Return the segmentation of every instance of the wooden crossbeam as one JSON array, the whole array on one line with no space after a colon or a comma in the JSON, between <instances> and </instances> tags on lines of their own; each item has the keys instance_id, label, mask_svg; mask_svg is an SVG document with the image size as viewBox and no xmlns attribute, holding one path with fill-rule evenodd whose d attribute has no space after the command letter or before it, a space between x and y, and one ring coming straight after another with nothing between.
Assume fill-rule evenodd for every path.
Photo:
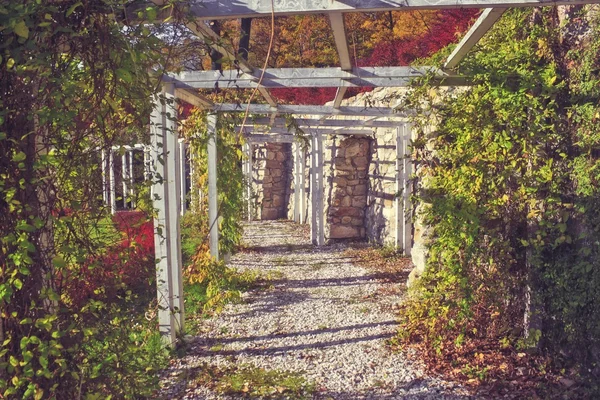
<instances>
[{"instance_id":1,"label":"wooden crossbeam","mask_svg":"<svg viewBox=\"0 0 600 400\"><path fill-rule=\"evenodd\" d=\"M221 37L202 20L197 20L186 23L186 27L202 39L212 48L219 52L223 57L236 65L244 72L250 74L254 72L255 70L249 63L231 49L223 45ZM256 76L253 83L249 83L251 88L258 88L258 90L269 105L274 106L277 104L267 89L263 86L258 84L258 79ZM161 4L165 2L162 0L152 0L156 4Z\"/></svg>"},{"instance_id":2,"label":"wooden crossbeam","mask_svg":"<svg viewBox=\"0 0 600 400\"><path fill-rule=\"evenodd\" d=\"M359 119L330 119L323 121L320 119L300 118L296 118L295 121L299 128L322 127L356 127L360 126L367 127L396 127L399 125L399 121L383 121L371 119L367 120L363 118ZM284 127L287 125L287 121L282 118L278 118L273 122L268 118L256 118L248 122L247 126L263 126Z\"/></svg>"},{"instance_id":3,"label":"wooden crossbeam","mask_svg":"<svg viewBox=\"0 0 600 400\"><path fill-rule=\"evenodd\" d=\"M340 62L341 70L348 71L352 69L352 65L346 32L343 13L339 12L333 12L328 14ZM334 108L339 108L342 102L344 96L347 90L346 86L338 87L333 103Z\"/></svg>"},{"instance_id":4,"label":"wooden crossbeam","mask_svg":"<svg viewBox=\"0 0 600 400\"><path fill-rule=\"evenodd\" d=\"M276 1L274 11L275 16L338 12L371 12L428 9L470 8L523 7L535 7L561 5L587 4L598 3L598 0L434 0L301 0L296 1ZM215 19L256 18L270 15L272 11L271 2L267 1L245 0L207 0L190 6L191 13L200 19Z\"/></svg>"},{"instance_id":5,"label":"wooden crossbeam","mask_svg":"<svg viewBox=\"0 0 600 400\"><path fill-rule=\"evenodd\" d=\"M368 107L346 106L335 109L331 106L293 105L279 105L275 108L264 104L251 104L248 106L240 104L225 103L213 106L214 111L227 112L245 112L247 107L250 114L268 114L275 112L281 114L304 115L337 115L344 116L349 115L353 116L378 117L392 117L407 118L410 114L406 112L401 112L393 108L385 107Z\"/></svg>"},{"instance_id":6,"label":"wooden crossbeam","mask_svg":"<svg viewBox=\"0 0 600 400\"><path fill-rule=\"evenodd\" d=\"M471 50L502 15L505 12L506 8L487 8L480 16L449 56L444 65L444 69L454 69L466 55Z\"/></svg>"},{"instance_id":7,"label":"wooden crossbeam","mask_svg":"<svg viewBox=\"0 0 600 400\"><path fill-rule=\"evenodd\" d=\"M363 129L340 127L317 127L308 129L305 133L318 134L329 134L352 135L369 135L373 134L373 129ZM292 133L285 128L281 128L275 127L268 130L263 130L251 127L245 127L241 130L244 134L251 135L259 134L260 135L288 135Z\"/></svg>"},{"instance_id":8,"label":"wooden crossbeam","mask_svg":"<svg viewBox=\"0 0 600 400\"><path fill-rule=\"evenodd\" d=\"M355 67L347 72L339 67L319 68L271 68L266 70L262 84L266 87L274 88L289 87L398 87L407 86L413 78L425 75L431 71L435 73L445 86L459 86L468 84L468 80L463 77L448 74L434 67L412 67L402 66L400 67ZM260 75L260 71L249 73L233 70L223 71L189 71L168 75L187 87L200 88L212 88L217 84L222 88L252 88L256 80Z\"/></svg>"}]
</instances>

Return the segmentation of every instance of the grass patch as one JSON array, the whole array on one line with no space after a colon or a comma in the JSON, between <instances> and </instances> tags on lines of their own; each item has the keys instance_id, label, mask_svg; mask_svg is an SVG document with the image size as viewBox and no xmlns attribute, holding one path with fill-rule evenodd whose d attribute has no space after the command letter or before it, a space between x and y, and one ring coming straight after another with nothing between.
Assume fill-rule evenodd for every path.
<instances>
[{"instance_id":1,"label":"grass patch","mask_svg":"<svg viewBox=\"0 0 600 400\"><path fill-rule=\"evenodd\" d=\"M315 390L315 384L308 382L300 373L276 370L267 370L246 364L224 367L210 366L205 364L198 369L194 382L207 387L219 394L232 396L236 398L252 399L287 399L294 400L311 399Z\"/></svg>"}]
</instances>

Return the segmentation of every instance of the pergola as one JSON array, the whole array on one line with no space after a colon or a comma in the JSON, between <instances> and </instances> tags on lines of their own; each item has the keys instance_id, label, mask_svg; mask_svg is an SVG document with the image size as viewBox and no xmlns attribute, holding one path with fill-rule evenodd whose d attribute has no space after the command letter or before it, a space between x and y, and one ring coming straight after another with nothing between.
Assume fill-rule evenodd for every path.
<instances>
[{"instance_id":1,"label":"pergola","mask_svg":"<svg viewBox=\"0 0 600 400\"><path fill-rule=\"evenodd\" d=\"M408 178L411 172L411 164L405 157L410 136L409 113L398 111L399 104L383 108L341 106L344 95L348 87L405 87L415 77L432 72L443 86L468 85L468 80L452 71L500 17L507 7L529 7L596 3L600 0L346 0L206 0L189 3L189 10L196 18L186 26L212 47L238 66L238 70L189 72L164 75L162 94L168 99L179 99L208 111L208 185L210 244L211 255L218 259L216 122L220 112L248 112L256 116L251 123L240 128L247 140L244 150L249 156L255 143L272 142L294 142L294 132L288 132L281 114L295 115L298 127L310 133L311 240L319 246L324 244L323 187L323 135L371 135L376 127L397 127L397 187L403 190L404 196L395 201L401 216L410 208ZM443 69L428 67L353 67L344 24L344 13L401 10L460 8L486 8L446 61ZM184 323L184 311L179 217L181 212L183 158L179 150L176 123L172 117L177 115L173 102L157 102L152 117L150 163L162 179L153 184L154 206L158 212L155 222L155 239L160 330L167 342L173 344ZM255 68L222 43L208 24L208 20L308 14L326 14L329 18L340 61L340 67L320 68L270 68L263 71ZM303 87L337 87L337 92L331 106L279 105L268 92L272 88L298 88ZM256 88L267 103L242 106L235 104L216 104L199 94L197 89L211 89L218 85L219 89L236 88ZM293 168L295 187L294 195L304 199L304 169L296 163ZM403 219L397 234L397 244L405 248L410 242L410 221ZM305 219L295 200L294 219L299 222ZM252 174L248 160L244 165L244 174ZM163 0L152 0L155 5L163 5ZM296 161L301 149L295 145Z\"/></svg>"}]
</instances>

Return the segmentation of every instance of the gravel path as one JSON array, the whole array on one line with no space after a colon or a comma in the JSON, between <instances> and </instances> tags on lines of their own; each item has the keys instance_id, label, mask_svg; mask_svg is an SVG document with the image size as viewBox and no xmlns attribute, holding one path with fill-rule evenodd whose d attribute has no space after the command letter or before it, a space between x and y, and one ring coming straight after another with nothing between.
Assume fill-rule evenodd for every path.
<instances>
[{"instance_id":1,"label":"gravel path","mask_svg":"<svg viewBox=\"0 0 600 400\"><path fill-rule=\"evenodd\" d=\"M281 221L267 222L252 222L246 226L244 239L247 250L232 257L230 265L240 270L251 269L274 278L269 289L245 292L243 304L228 304L223 312L205 323L199 336L194 339L186 356L174 363L164 376L162 397L188 399L214 399L221 398L202 387L195 387L185 380L172 378L203 363L224 366L232 364L252 364L261 368L299 372L316 386L315 399L465 399L470 398L462 387L423 375L422 367L410 361L402 353L392 352L386 346L386 340L396 334L396 304L401 301L404 291L404 279L400 282L385 280L372 271L353 265L352 260L343 254L346 245L338 244L317 249L309 243L307 227Z\"/></svg>"}]
</instances>

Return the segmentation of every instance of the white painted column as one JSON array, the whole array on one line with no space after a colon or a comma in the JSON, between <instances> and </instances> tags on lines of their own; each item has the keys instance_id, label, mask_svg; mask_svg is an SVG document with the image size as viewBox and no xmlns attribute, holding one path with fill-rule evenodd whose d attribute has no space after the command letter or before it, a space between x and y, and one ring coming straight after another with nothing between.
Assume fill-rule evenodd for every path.
<instances>
[{"instance_id":1,"label":"white painted column","mask_svg":"<svg viewBox=\"0 0 600 400\"><path fill-rule=\"evenodd\" d=\"M107 175L108 169L108 158L104 149L101 149L101 167L102 189L102 196L104 205L109 205L109 191L107 183L108 183Z\"/></svg>"},{"instance_id":2,"label":"white painted column","mask_svg":"<svg viewBox=\"0 0 600 400\"><path fill-rule=\"evenodd\" d=\"M311 215L311 239L312 243L318 246L324 245L324 220L323 197L323 152L322 135L316 134L312 137L311 150Z\"/></svg>"},{"instance_id":3,"label":"white painted column","mask_svg":"<svg viewBox=\"0 0 600 400\"><path fill-rule=\"evenodd\" d=\"M128 151L129 160L128 167L128 176L129 180L128 180L131 209L135 209L136 205L135 200L135 185L134 162L134 155L135 147Z\"/></svg>"},{"instance_id":4,"label":"white painted column","mask_svg":"<svg viewBox=\"0 0 600 400\"><path fill-rule=\"evenodd\" d=\"M115 168L114 159L114 152L112 148L109 151L109 159L108 163L109 163L108 167L109 171L109 180L110 202L111 214L115 214L117 209L116 202L116 184L114 166Z\"/></svg>"},{"instance_id":5,"label":"white painted column","mask_svg":"<svg viewBox=\"0 0 600 400\"><path fill-rule=\"evenodd\" d=\"M127 208L128 187L127 183L128 179L127 172L127 156L126 158L127 151L125 151L121 156L121 168L122 190L122 196L123 208L125 211L128 207Z\"/></svg>"},{"instance_id":6,"label":"white painted column","mask_svg":"<svg viewBox=\"0 0 600 400\"><path fill-rule=\"evenodd\" d=\"M217 113L212 113L207 115L207 132L208 136L207 151L208 155L207 159L208 169L208 207L210 234L209 238L210 252L211 256L217 260L219 259L218 238L219 238L218 225L218 203L217 180L217 150L216 135Z\"/></svg>"},{"instance_id":7,"label":"white painted column","mask_svg":"<svg viewBox=\"0 0 600 400\"><path fill-rule=\"evenodd\" d=\"M296 223L300 222L299 212L300 214L300 184L299 179L300 171L299 173L300 165L299 156L300 152L299 143L295 142L292 144L293 148L293 170L294 192L294 202L293 219Z\"/></svg>"},{"instance_id":8,"label":"white painted column","mask_svg":"<svg viewBox=\"0 0 600 400\"><path fill-rule=\"evenodd\" d=\"M403 151L403 140L404 128L402 124L396 128L396 153L395 176L395 196L394 201L395 223L395 232L394 244L396 249L403 248L404 244L403 239L403 221L404 217L403 204L403 179L404 175L403 166L403 160L404 156Z\"/></svg>"},{"instance_id":9,"label":"white painted column","mask_svg":"<svg viewBox=\"0 0 600 400\"><path fill-rule=\"evenodd\" d=\"M252 222L253 216L252 193L252 166L253 148L252 144L247 142L243 146L244 159L242 164L243 166L243 175L245 179L245 197L247 204L247 220Z\"/></svg>"},{"instance_id":10,"label":"white painted column","mask_svg":"<svg viewBox=\"0 0 600 400\"><path fill-rule=\"evenodd\" d=\"M300 173L299 177L300 191L300 204L299 215L300 223L302 224L306 223L306 194L305 167L306 153L306 149L302 148L300 154L301 155L300 162Z\"/></svg>"},{"instance_id":11,"label":"white painted column","mask_svg":"<svg viewBox=\"0 0 600 400\"><path fill-rule=\"evenodd\" d=\"M318 151L317 147L316 138L314 134L311 138L310 171L310 189L311 211L311 242L315 245L317 244L318 230L317 211L318 207L317 198L317 157L316 155Z\"/></svg>"},{"instance_id":12,"label":"white painted column","mask_svg":"<svg viewBox=\"0 0 600 400\"><path fill-rule=\"evenodd\" d=\"M159 327L161 333L168 344L174 344L178 333L182 331L184 319L182 271L181 264L181 251L179 221L179 215L177 207L176 156L177 147L176 114L174 103L174 86L170 84L163 84L164 104L159 98L155 99L155 107L151 116L151 158L152 170L157 174L153 180L152 191L159 199L152 199L157 216L154 220L155 234L155 250L157 262L157 288Z\"/></svg>"},{"instance_id":13,"label":"white painted column","mask_svg":"<svg viewBox=\"0 0 600 400\"><path fill-rule=\"evenodd\" d=\"M323 140L323 134L316 134L317 146L317 178L318 186L317 184L318 217L319 221L318 230L317 245L322 247L325 243L324 234L325 226L324 203L324 188L323 159L324 155Z\"/></svg>"},{"instance_id":14,"label":"white painted column","mask_svg":"<svg viewBox=\"0 0 600 400\"><path fill-rule=\"evenodd\" d=\"M402 192L403 198L403 203L402 207L403 211L402 225L403 235L403 246L405 256L411 256L412 244L412 207L410 198L412 190L410 180L412 172L412 158L410 154L411 126L408 124L403 124L402 128L403 132L402 140L403 158L403 164L402 168L403 172L403 188Z\"/></svg>"},{"instance_id":15,"label":"white painted column","mask_svg":"<svg viewBox=\"0 0 600 400\"><path fill-rule=\"evenodd\" d=\"M187 207L186 200L187 196L186 185L186 176L185 172L186 162L186 142L182 139L178 139L178 156L177 160L178 168L178 178L180 194L179 198L180 202L179 207L181 217L185 214Z\"/></svg>"}]
</instances>

